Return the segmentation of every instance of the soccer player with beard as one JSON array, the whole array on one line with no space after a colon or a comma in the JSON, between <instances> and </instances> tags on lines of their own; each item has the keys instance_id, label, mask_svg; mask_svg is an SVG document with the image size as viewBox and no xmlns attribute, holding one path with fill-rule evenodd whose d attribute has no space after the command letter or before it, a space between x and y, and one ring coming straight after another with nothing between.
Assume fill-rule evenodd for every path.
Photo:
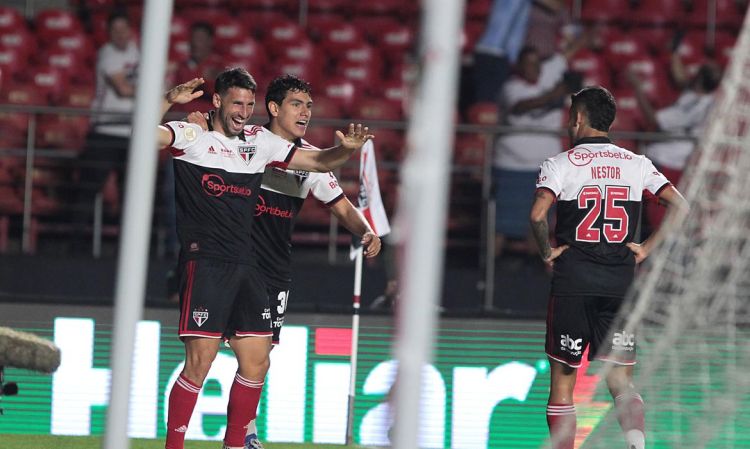
<instances>
[{"instance_id":1,"label":"soccer player with beard","mask_svg":"<svg viewBox=\"0 0 750 449\"><path fill-rule=\"evenodd\" d=\"M263 176L262 188L256 208L253 238L258 258L263 262L260 266L260 271L265 280L269 297L274 345L279 343L281 330L290 295L292 234L296 217L309 193L330 208L331 213L352 233L362 238L365 257L374 257L380 252L381 242L364 217L345 196L333 173L317 173L268 165ZM293 75L284 75L274 79L268 86L265 102L270 121L266 126L268 130L301 148L321 151L303 139L312 114L313 104L310 84ZM251 449L261 449L262 445L257 439L257 431L253 422L248 428L245 447ZM193 112L188 117L188 121L208 129L208 123L201 112Z\"/></svg>"},{"instance_id":2,"label":"soccer player with beard","mask_svg":"<svg viewBox=\"0 0 750 449\"><path fill-rule=\"evenodd\" d=\"M568 128L573 148L548 159L542 165L537 181L537 189L530 215L531 227L543 260L553 268L552 289L549 301L545 350L550 361L551 386L547 410L547 418L554 449L573 449L576 426L576 411L572 400L577 368L581 366L582 354L590 344L588 360L597 359L611 365L606 380L629 449L645 449L643 400L633 385L633 369L636 362L636 334L625 331L618 316L627 290L633 281L636 265L645 259L664 237L667 228L662 227L640 244L635 243L643 190L648 190L675 211L671 220L681 220L689 208L684 198L647 158L614 145L607 136L616 112L615 100L605 88L588 87L573 95ZM550 245L547 214L555 200L557 204L556 247Z\"/></svg>"},{"instance_id":3,"label":"soccer player with beard","mask_svg":"<svg viewBox=\"0 0 750 449\"><path fill-rule=\"evenodd\" d=\"M216 109L209 119L210 130L206 131L197 125L175 120L159 127L158 140L160 147L169 147L174 157L178 236L181 244L180 265L180 318L178 332L186 347L186 363L170 393L168 409L166 449L183 449L188 424L204 381L217 354L222 338L226 338L237 358L239 366L229 396L224 447L228 449L243 449L247 424L254 420L270 358L272 331L268 297L264 280L258 270L258 257L252 240L253 220L263 174L267 165L314 172L328 172L344 164L351 154L372 137L365 126L351 124L347 134L336 132L342 144L329 150L315 151L301 148L261 127L247 124L255 105L256 82L243 68L226 69L217 77L212 102ZM174 103L185 104L203 94L196 89L203 83L203 79L195 79L170 90L164 100L164 114Z\"/></svg>"}]
</instances>

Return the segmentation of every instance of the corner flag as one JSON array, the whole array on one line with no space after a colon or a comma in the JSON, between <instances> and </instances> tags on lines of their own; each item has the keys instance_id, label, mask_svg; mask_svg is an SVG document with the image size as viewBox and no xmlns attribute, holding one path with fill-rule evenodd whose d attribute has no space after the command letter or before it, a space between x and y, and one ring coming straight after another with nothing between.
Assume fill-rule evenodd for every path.
<instances>
[{"instance_id":1,"label":"corner flag","mask_svg":"<svg viewBox=\"0 0 750 449\"><path fill-rule=\"evenodd\" d=\"M365 217L375 233L381 237L390 233L390 226L382 201L379 185L374 145L372 141L367 141L361 150L359 179L360 181L358 201L358 207Z\"/></svg>"}]
</instances>

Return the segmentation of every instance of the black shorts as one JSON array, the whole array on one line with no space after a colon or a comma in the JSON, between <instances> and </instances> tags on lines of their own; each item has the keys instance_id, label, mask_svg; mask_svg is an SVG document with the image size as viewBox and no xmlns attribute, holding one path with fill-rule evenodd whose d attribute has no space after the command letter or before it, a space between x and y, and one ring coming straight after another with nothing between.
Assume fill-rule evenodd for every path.
<instances>
[{"instance_id":1,"label":"black shorts","mask_svg":"<svg viewBox=\"0 0 750 449\"><path fill-rule=\"evenodd\" d=\"M580 367L583 354L587 347L589 348L588 359L608 361L620 365L634 365L636 360L636 333L626 333L618 319L618 314L624 298L589 296L550 296L548 306L545 351L549 357L574 368Z\"/></svg>"},{"instance_id":2,"label":"black shorts","mask_svg":"<svg viewBox=\"0 0 750 449\"><path fill-rule=\"evenodd\" d=\"M269 303L264 280L254 266L207 259L199 259L181 262L180 295L180 317L178 333L180 337L195 336L214 338L236 336L249 336L268 337L272 336Z\"/></svg>"},{"instance_id":3,"label":"black shorts","mask_svg":"<svg viewBox=\"0 0 750 449\"><path fill-rule=\"evenodd\" d=\"M282 282L284 281L273 280L266 277L265 281L269 300L271 316L271 325L273 334L272 341L273 344L279 344L280 340L280 332L284 322L285 314L288 304L291 281Z\"/></svg>"}]
</instances>

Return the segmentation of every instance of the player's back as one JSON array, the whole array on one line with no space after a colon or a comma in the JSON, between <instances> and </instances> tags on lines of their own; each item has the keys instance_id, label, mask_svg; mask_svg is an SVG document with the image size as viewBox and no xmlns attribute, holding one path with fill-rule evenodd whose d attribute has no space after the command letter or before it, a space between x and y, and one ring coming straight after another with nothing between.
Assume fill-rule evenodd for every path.
<instances>
[{"instance_id":1,"label":"player's back","mask_svg":"<svg viewBox=\"0 0 750 449\"><path fill-rule=\"evenodd\" d=\"M633 279L635 262L633 254L625 244L635 240L638 227L643 189L655 192L670 184L648 159L612 144L607 137L594 137L580 140L575 147L543 162L537 186L552 191L557 198L557 219L555 233L558 245L568 244L570 248L556 261L553 283L553 295L572 295L623 296Z\"/></svg>"}]
</instances>

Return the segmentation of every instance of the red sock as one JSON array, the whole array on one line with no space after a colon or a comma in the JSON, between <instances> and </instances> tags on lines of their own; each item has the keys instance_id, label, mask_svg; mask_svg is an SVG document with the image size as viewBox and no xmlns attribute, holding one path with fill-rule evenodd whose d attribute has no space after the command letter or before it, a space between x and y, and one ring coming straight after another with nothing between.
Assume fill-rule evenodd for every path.
<instances>
[{"instance_id":1,"label":"red sock","mask_svg":"<svg viewBox=\"0 0 750 449\"><path fill-rule=\"evenodd\" d=\"M167 426L166 449L184 449L184 442L186 431L196 403L201 387L193 383L181 374L172 387L169 398Z\"/></svg>"},{"instance_id":2,"label":"red sock","mask_svg":"<svg viewBox=\"0 0 750 449\"><path fill-rule=\"evenodd\" d=\"M629 449L642 449L645 445L645 431L644 404L640 394L633 392L629 392L620 395L615 398L615 404L618 420L626 438Z\"/></svg>"},{"instance_id":3,"label":"red sock","mask_svg":"<svg viewBox=\"0 0 750 449\"><path fill-rule=\"evenodd\" d=\"M243 447L248 424L255 418L258 405L264 382L245 379L237 373L231 388L230 393L227 410L227 426L224 441L225 445L231 447Z\"/></svg>"},{"instance_id":4,"label":"red sock","mask_svg":"<svg viewBox=\"0 0 750 449\"><path fill-rule=\"evenodd\" d=\"M576 429L576 413L575 406L570 404L560 404L548 403L547 410L547 420L552 442L552 449L574 449L574 445Z\"/></svg>"}]
</instances>

